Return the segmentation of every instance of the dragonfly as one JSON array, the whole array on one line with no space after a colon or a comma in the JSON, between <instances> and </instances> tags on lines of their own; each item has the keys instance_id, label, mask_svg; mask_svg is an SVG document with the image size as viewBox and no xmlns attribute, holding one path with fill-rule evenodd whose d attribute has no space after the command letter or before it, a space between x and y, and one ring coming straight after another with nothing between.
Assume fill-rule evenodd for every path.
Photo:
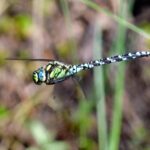
<instances>
[{"instance_id":1,"label":"dragonfly","mask_svg":"<svg viewBox=\"0 0 150 150\"><path fill-rule=\"evenodd\" d=\"M44 61L48 62L48 64L37 69L33 72L33 80L35 84L40 85L43 83L44 83L47 85L55 84L63 81L66 80L75 75L79 72L84 70L91 69L95 67L113 63L118 62L124 61L131 60L143 57L147 57L150 56L150 52L148 51L140 51L136 52L130 52L126 54L118 55L101 59L97 60L93 60L86 63L81 64L77 65L66 64L62 62L54 60L48 59L28 59L10 58L6 58L6 60L14 60L33 61Z\"/></svg>"}]
</instances>

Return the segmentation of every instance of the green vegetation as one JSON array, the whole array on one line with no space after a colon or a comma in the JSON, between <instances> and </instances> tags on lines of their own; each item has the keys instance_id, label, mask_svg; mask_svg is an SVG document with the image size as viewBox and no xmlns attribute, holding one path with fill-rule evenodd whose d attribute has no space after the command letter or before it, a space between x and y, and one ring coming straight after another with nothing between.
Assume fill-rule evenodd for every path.
<instances>
[{"instance_id":1,"label":"green vegetation","mask_svg":"<svg viewBox=\"0 0 150 150\"><path fill-rule=\"evenodd\" d=\"M129 62L127 66L125 63L118 63L102 67L98 67L93 70L84 71L79 74L81 78L78 85L74 83L71 79L56 85L48 86L43 85L39 86L35 85L32 80L32 72L38 67L45 65L44 62L5 61L5 57L30 58L45 58L56 59L57 56L66 63L71 64L76 64L117 54L122 54L133 50L137 51L150 48L150 27L148 21L137 22L138 26L128 21L132 17L135 21L137 18L132 15L132 8L134 5L134 1L127 3L123 0L118 5L109 2L111 7L104 3L95 3L90 0L71 1L63 0L56 1L52 0L46 0L21 1L17 0L13 1L8 0L7 6L2 0L0 4L4 11L0 11L0 142L0 149L5 150L74 150L78 149L85 150L122 150L124 146L128 150L149 150L150 146L149 137L150 137L149 126L150 84L149 58L144 58ZM87 98L82 94L87 93ZM56 72L59 72L59 68L57 68Z\"/></svg>"}]
</instances>

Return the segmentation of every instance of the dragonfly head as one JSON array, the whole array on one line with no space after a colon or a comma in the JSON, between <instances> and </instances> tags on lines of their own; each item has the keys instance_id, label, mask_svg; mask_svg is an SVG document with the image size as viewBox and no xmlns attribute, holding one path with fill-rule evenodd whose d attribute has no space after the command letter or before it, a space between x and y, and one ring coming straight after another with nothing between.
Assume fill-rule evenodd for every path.
<instances>
[{"instance_id":1,"label":"dragonfly head","mask_svg":"<svg viewBox=\"0 0 150 150\"><path fill-rule=\"evenodd\" d=\"M44 68L42 68L35 70L33 73L33 79L34 83L39 85L46 81L46 74Z\"/></svg>"}]
</instances>

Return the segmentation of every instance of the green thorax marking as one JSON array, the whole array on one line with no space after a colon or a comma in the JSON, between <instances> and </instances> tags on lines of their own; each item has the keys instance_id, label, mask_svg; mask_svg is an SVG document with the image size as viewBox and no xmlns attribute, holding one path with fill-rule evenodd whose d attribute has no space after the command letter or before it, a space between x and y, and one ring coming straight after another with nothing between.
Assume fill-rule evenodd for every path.
<instances>
[{"instance_id":1,"label":"green thorax marking","mask_svg":"<svg viewBox=\"0 0 150 150\"><path fill-rule=\"evenodd\" d=\"M54 66L53 70L50 72L49 77L52 78L56 77L61 73L62 69L62 67L60 66Z\"/></svg>"},{"instance_id":2,"label":"green thorax marking","mask_svg":"<svg viewBox=\"0 0 150 150\"><path fill-rule=\"evenodd\" d=\"M70 68L72 66L68 65L67 65L63 63L56 61L52 61L54 62L49 62L49 63L45 68L45 69L47 73L47 79L46 83L54 82L58 82L55 80L62 80L69 77L70 75L71 77Z\"/></svg>"},{"instance_id":3,"label":"green thorax marking","mask_svg":"<svg viewBox=\"0 0 150 150\"><path fill-rule=\"evenodd\" d=\"M49 64L46 66L46 71L49 71L52 66L53 65Z\"/></svg>"}]
</instances>

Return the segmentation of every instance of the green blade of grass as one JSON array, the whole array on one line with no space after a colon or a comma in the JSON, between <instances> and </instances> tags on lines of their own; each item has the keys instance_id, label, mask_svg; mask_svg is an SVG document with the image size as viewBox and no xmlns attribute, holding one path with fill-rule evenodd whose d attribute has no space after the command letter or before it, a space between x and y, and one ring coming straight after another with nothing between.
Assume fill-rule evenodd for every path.
<instances>
[{"instance_id":1,"label":"green blade of grass","mask_svg":"<svg viewBox=\"0 0 150 150\"><path fill-rule=\"evenodd\" d=\"M120 63L118 67L118 69L116 75L115 88L114 95L114 99L113 114L111 130L110 135L110 141L109 150L118 150L120 138L121 131L122 119L122 107L123 99L124 87L125 69L125 63ZM124 53L125 46L126 32L126 28L120 24L118 29L118 33L117 38L116 40L114 49L117 50L117 53ZM122 17L126 18L127 14L127 7L126 3L122 1L122 7L120 11Z\"/></svg>"},{"instance_id":2,"label":"green blade of grass","mask_svg":"<svg viewBox=\"0 0 150 150\"><path fill-rule=\"evenodd\" d=\"M147 33L141 29L134 25L130 23L124 19L116 15L115 15L109 11L103 8L99 5L96 5L98 4L91 2L93 1L87 0L80 0L81 2L87 5L95 10L99 11L104 13L117 22L122 25L125 26L125 27L130 29L138 33L148 39L150 39L150 34Z\"/></svg>"},{"instance_id":3,"label":"green blade of grass","mask_svg":"<svg viewBox=\"0 0 150 150\"><path fill-rule=\"evenodd\" d=\"M117 80L116 79L115 93L114 100L115 100L114 104L113 113L113 117L111 130L110 139L110 145L109 149L112 150L118 150L120 138L121 129L122 121L122 109L123 95L124 89L123 91L124 83L124 76L125 64L121 64L120 66L119 64L118 71L118 75L116 76Z\"/></svg>"},{"instance_id":4,"label":"green blade of grass","mask_svg":"<svg viewBox=\"0 0 150 150\"><path fill-rule=\"evenodd\" d=\"M60 3L61 1L61 5L62 9L66 24L67 29L67 33L69 37L70 36L72 31L71 32L72 26L70 15L68 4L67 0L61 0ZM75 40L72 36L71 38L71 44L72 42L71 48L71 52L73 60L73 63L77 63L78 61L77 60L76 49L77 45Z\"/></svg>"},{"instance_id":5,"label":"green blade of grass","mask_svg":"<svg viewBox=\"0 0 150 150\"><path fill-rule=\"evenodd\" d=\"M98 123L98 134L99 150L107 150L108 145L107 136L107 129L106 112L105 99L104 84L103 69L102 67L98 67L94 69L94 88L96 100L97 119ZM101 58L102 48L101 49L102 41L102 34L98 27L97 26L95 30L94 43L94 59L98 59Z\"/></svg>"}]
</instances>

